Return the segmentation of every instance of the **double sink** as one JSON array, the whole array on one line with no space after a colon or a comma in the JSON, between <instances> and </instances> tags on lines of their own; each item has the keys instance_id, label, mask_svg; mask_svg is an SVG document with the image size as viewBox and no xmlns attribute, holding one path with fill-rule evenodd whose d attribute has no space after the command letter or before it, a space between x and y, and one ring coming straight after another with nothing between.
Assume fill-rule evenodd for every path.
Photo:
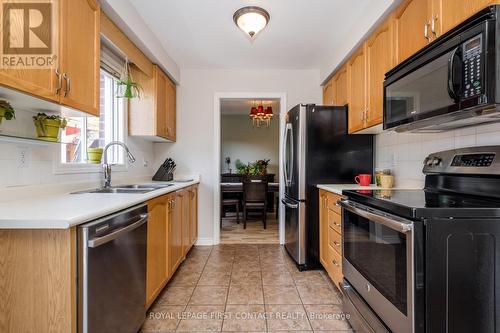
<instances>
[{"instance_id":1,"label":"double sink","mask_svg":"<svg viewBox=\"0 0 500 333\"><path fill-rule=\"evenodd\" d=\"M101 193L108 194L106 193L123 194L142 194L150 192L156 190L168 187L175 185L171 183L162 183L164 184L156 183L146 183L142 184L135 184L114 186L106 188L101 188L81 191L75 192L71 194L97 193Z\"/></svg>"}]
</instances>

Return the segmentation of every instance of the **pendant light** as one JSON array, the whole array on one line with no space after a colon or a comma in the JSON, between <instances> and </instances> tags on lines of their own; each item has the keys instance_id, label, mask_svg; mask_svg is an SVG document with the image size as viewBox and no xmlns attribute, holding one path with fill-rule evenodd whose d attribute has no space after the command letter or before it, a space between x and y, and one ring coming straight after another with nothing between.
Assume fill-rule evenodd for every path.
<instances>
[{"instance_id":1,"label":"pendant light","mask_svg":"<svg viewBox=\"0 0 500 333\"><path fill-rule=\"evenodd\" d=\"M270 19L270 16L268 12L262 8L254 6L249 6L238 9L233 15L233 19L238 28L241 30L252 40L266 27Z\"/></svg>"}]
</instances>

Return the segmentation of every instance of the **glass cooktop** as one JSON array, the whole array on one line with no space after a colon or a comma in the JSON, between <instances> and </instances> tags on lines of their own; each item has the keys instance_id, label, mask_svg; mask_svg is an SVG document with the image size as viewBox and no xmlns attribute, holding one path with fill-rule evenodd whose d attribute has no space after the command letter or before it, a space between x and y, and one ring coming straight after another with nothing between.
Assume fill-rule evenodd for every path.
<instances>
[{"instance_id":1,"label":"glass cooktop","mask_svg":"<svg viewBox=\"0 0 500 333\"><path fill-rule=\"evenodd\" d=\"M478 216L487 217L500 217L500 199L488 198L484 197L464 195L448 192L437 192L425 190L350 190L342 193L353 201L366 204L394 214L412 218L439 217L474 217Z\"/></svg>"}]
</instances>

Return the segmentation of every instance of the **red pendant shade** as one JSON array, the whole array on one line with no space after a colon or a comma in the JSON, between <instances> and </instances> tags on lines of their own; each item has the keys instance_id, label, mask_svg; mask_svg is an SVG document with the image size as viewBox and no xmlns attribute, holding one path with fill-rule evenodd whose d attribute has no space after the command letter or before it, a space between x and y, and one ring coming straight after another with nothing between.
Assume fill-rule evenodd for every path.
<instances>
[{"instance_id":1,"label":"red pendant shade","mask_svg":"<svg viewBox=\"0 0 500 333\"><path fill-rule=\"evenodd\" d=\"M272 116L273 114L272 107L270 106L268 106L265 111L266 116Z\"/></svg>"},{"instance_id":2,"label":"red pendant shade","mask_svg":"<svg viewBox=\"0 0 500 333\"><path fill-rule=\"evenodd\" d=\"M263 124L267 126L268 127L273 116L273 111L271 106L267 106L265 109L263 105L259 105L256 107L252 107L249 115L252 119L254 126L260 127Z\"/></svg>"}]
</instances>

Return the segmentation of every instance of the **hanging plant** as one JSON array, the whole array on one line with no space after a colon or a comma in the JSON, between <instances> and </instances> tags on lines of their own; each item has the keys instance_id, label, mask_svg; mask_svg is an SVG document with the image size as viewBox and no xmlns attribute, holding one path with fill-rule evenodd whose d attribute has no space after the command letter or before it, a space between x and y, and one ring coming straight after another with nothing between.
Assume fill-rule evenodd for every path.
<instances>
[{"instance_id":1,"label":"hanging plant","mask_svg":"<svg viewBox=\"0 0 500 333\"><path fill-rule=\"evenodd\" d=\"M128 98L126 99L140 98L141 85L133 80L128 61L126 59L125 63L124 68L120 76L120 78L117 82L117 92L116 94L118 98Z\"/></svg>"},{"instance_id":2,"label":"hanging plant","mask_svg":"<svg viewBox=\"0 0 500 333\"><path fill-rule=\"evenodd\" d=\"M0 100L0 125L4 117L7 120L15 119L15 111L11 105L10 103L5 100Z\"/></svg>"}]
</instances>

